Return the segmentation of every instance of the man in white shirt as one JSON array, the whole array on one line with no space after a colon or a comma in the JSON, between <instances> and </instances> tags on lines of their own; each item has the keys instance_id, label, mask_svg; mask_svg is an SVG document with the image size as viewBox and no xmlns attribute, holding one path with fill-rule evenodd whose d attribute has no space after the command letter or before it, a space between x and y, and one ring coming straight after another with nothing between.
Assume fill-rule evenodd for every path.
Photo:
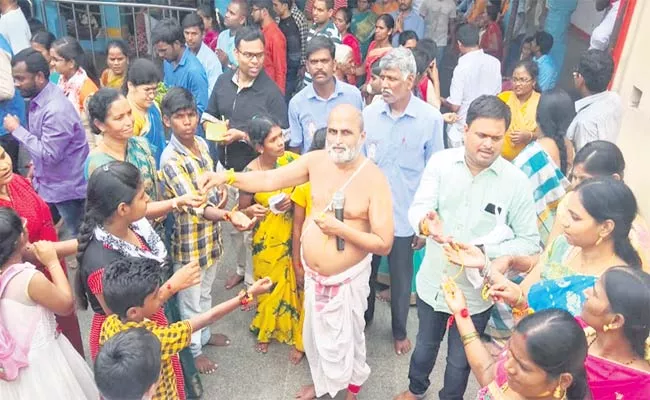
<instances>
[{"instance_id":1,"label":"man in white shirt","mask_svg":"<svg viewBox=\"0 0 650 400\"><path fill-rule=\"evenodd\" d=\"M595 49L605 51L607 50L610 44L610 38L614 29L616 22L621 1L619 0L611 1L613 0L596 0L596 10L600 12L605 10L605 14L600 24L593 30L590 41L590 49Z\"/></svg>"},{"instance_id":2,"label":"man in white shirt","mask_svg":"<svg viewBox=\"0 0 650 400\"><path fill-rule=\"evenodd\" d=\"M186 45L197 57L206 72L208 80L208 96L210 96L218 78L222 73L222 66L217 56L203 41L205 30L203 19L196 13L190 13L184 17L182 24Z\"/></svg>"},{"instance_id":3,"label":"man in white shirt","mask_svg":"<svg viewBox=\"0 0 650 400\"><path fill-rule=\"evenodd\" d=\"M577 114L567 130L567 138L573 142L577 153L587 143L597 140L606 140L615 144L621 127L623 110L620 96L615 92L607 90L614 71L614 62L609 52L592 49L583 54L576 70L573 74L574 84L581 96L580 100L576 101L575 106Z\"/></svg>"},{"instance_id":4,"label":"man in white shirt","mask_svg":"<svg viewBox=\"0 0 650 400\"><path fill-rule=\"evenodd\" d=\"M16 54L26 48L30 47L30 42L31 34L29 26L25 17L16 0L0 0L0 10L1 14L0 21L0 32L7 40L10 44L13 53Z\"/></svg>"},{"instance_id":5,"label":"man in white shirt","mask_svg":"<svg viewBox=\"0 0 650 400\"><path fill-rule=\"evenodd\" d=\"M483 52L479 47L479 31L477 27L471 24L464 24L458 29L457 36L460 53L462 54L454 71L450 88L450 95L447 99L443 99L443 104L458 116L457 121L448 128L448 143L450 147L459 147L463 145L463 134L465 127L465 121L469 105L477 98L482 95L497 95L502 90L501 64L498 59Z\"/></svg>"}]
</instances>

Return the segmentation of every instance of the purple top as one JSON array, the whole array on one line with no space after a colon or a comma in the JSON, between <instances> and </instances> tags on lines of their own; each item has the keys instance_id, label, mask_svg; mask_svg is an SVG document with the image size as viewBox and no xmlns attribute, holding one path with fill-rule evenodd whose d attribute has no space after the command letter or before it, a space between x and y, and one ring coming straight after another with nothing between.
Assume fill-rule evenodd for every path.
<instances>
[{"instance_id":1,"label":"purple top","mask_svg":"<svg viewBox=\"0 0 650 400\"><path fill-rule=\"evenodd\" d=\"M56 203L76 199L82 199L86 197L86 181L83 174L85 161L89 153L89 149L86 136L82 122L72 103L66 98L61 89L49 82L46 87L31 100L28 110L29 131L20 125L12 134L15 138L25 146L32 159L34 166L33 186L40 196L48 203Z\"/></svg>"}]
</instances>

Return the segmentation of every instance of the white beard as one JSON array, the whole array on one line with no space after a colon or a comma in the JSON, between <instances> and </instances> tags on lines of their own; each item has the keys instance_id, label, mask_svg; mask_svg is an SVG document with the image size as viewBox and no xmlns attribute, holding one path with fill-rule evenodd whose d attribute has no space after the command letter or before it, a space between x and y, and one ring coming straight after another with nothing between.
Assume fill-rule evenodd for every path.
<instances>
[{"instance_id":1,"label":"white beard","mask_svg":"<svg viewBox=\"0 0 650 400\"><path fill-rule=\"evenodd\" d=\"M361 145L360 147L359 141L354 147L355 148L350 148L344 144L336 147L344 147L345 150L342 152L338 152L333 149L333 145L329 142L326 142L326 149L331 160L336 164L346 164L351 162L356 159L360 152Z\"/></svg>"}]
</instances>

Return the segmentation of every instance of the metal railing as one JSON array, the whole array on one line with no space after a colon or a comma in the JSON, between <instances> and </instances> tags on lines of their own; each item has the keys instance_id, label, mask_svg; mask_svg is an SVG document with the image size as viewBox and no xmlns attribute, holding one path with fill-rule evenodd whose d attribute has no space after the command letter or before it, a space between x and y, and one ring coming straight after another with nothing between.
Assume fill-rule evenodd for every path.
<instances>
[{"instance_id":1,"label":"metal railing","mask_svg":"<svg viewBox=\"0 0 650 400\"><path fill-rule=\"evenodd\" d=\"M40 3L43 22L49 30L60 31L74 37L79 41L89 39L93 62L97 65L96 54L96 43L100 40L97 35L104 33L103 41L113 39L107 35L107 28L118 29L123 32L123 20L132 18L133 27L129 32L133 38L136 57L140 57L142 41L138 36L138 23L137 19L138 13L143 12L150 27L153 20L152 11L160 14L160 19L176 17L180 24L181 13L195 12L195 8L170 5L172 0L167 0L169 5L100 1L64 0L42 0ZM51 29L51 21L47 20L46 5L56 3L56 9L61 26ZM109 26L103 7L115 7L119 9L117 26ZM150 42L150 32L146 32L145 28L147 42ZM81 22L85 16L85 24ZM89 36L83 40L81 36ZM149 49L152 44L148 43Z\"/></svg>"}]
</instances>

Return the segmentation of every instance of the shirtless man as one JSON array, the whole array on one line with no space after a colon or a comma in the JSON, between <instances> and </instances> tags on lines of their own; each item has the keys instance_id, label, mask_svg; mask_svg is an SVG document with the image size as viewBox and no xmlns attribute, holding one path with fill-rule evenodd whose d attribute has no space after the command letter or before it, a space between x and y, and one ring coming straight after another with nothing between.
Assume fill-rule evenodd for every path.
<instances>
[{"instance_id":1,"label":"shirtless man","mask_svg":"<svg viewBox=\"0 0 650 400\"><path fill-rule=\"evenodd\" d=\"M352 105L344 104L333 108L328 121L326 150L310 152L292 163L279 169L241 173L206 173L199 184L203 191L226 182L249 193L266 192L299 185L310 180L314 214L306 216L303 231L302 245L303 265L305 269L305 319L303 333L305 352L310 365L313 384L302 388L295 397L301 400L313 399L328 393L333 397L341 390L347 388L346 400L353 400L370 374L370 369L366 362L365 327L364 313L367 306L372 254L387 255L392 247L393 235L392 199L387 180L377 166L359 153L366 136L360 111ZM343 191L345 197L344 222L337 220L329 206L336 191ZM344 251L337 251L336 236L345 240ZM327 360L320 354L328 354Z\"/></svg>"}]
</instances>

